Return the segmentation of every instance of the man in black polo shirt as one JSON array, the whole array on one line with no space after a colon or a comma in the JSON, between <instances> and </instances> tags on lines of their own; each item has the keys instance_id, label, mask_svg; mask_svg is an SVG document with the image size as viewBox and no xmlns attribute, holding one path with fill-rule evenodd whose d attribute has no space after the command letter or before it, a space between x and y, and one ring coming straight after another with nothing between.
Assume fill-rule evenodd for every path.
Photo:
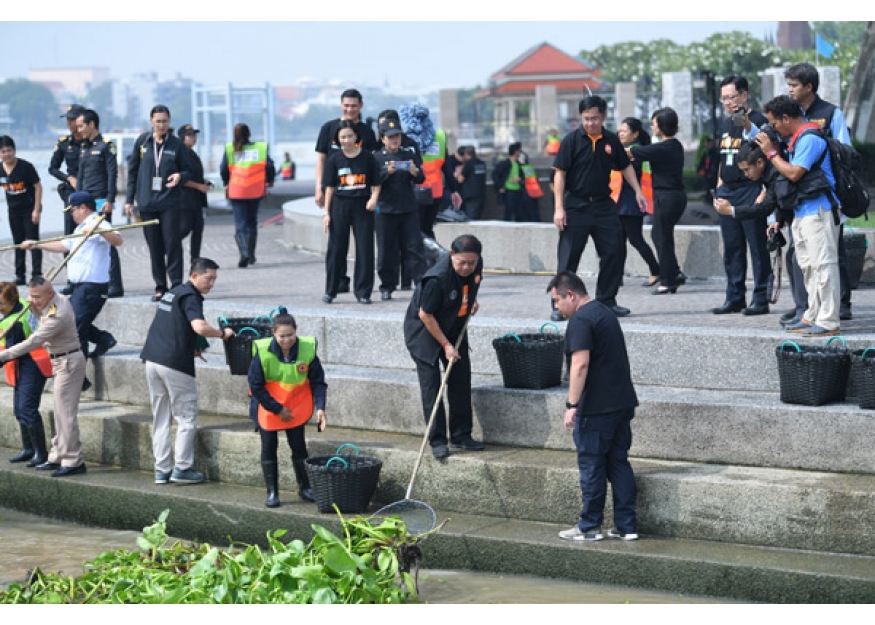
<instances>
[{"instance_id":1,"label":"man in black polo shirt","mask_svg":"<svg viewBox=\"0 0 875 625\"><path fill-rule=\"evenodd\" d=\"M315 202L318 207L324 208L324 188L322 184L322 177L326 159L330 151L341 148L334 141L339 123L344 120L349 120L355 123L358 135L361 139L360 147L370 152L378 150L381 146L370 126L361 119L361 111L363 104L362 94L356 89L347 89L341 95L342 114L340 118L335 118L324 123L318 135L315 150L317 154L315 170ZM349 279L344 269L343 274L340 278L340 287L338 292L349 292ZM328 245L333 245L330 238Z\"/></svg>"},{"instance_id":2,"label":"man in black polo shirt","mask_svg":"<svg viewBox=\"0 0 875 625\"><path fill-rule=\"evenodd\" d=\"M595 299L605 304L617 317L630 314L629 309L617 305L616 298L622 276L624 261L624 246L622 228L614 201L610 198L610 176L612 170L622 171L624 178L636 193L636 199L643 213L647 204L630 161L618 136L604 128L607 111L607 102L599 96L588 96L580 101L581 127L563 138L554 163L554 194L555 198L554 223L560 232L557 253L557 273L567 270L576 272L588 238L592 237L600 260ZM554 306L551 320L558 321L564 317Z\"/></svg>"}]
</instances>

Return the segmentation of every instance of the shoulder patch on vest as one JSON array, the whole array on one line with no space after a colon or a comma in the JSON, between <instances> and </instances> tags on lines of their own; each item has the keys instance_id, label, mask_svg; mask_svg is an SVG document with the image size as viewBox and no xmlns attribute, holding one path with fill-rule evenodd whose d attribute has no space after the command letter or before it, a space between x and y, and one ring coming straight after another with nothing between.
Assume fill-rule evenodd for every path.
<instances>
[{"instance_id":1,"label":"shoulder patch on vest","mask_svg":"<svg viewBox=\"0 0 875 625\"><path fill-rule=\"evenodd\" d=\"M56 315L57 311L57 306L55 305L51 305L49 309L48 308L47 316L51 317Z\"/></svg>"}]
</instances>

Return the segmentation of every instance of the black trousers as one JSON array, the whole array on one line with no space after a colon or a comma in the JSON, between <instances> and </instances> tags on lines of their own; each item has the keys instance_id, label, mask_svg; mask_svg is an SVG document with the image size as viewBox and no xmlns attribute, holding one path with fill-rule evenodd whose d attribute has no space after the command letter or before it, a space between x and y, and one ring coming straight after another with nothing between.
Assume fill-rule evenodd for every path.
<instances>
[{"instance_id":1,"label":"black trousers","mask_svg":"<svg viewBox=\"0 0 875 625\"><path fill-rule=\"evenodd\" d=\"M32 222L32 210L8 210L9 225L14 243L19 244L26 240L40 240L39 225ZM16 247L14 252L15 272L17 278L22 281L26 280L26 259L27 251ZM42 276L42 250L31 249L31 276Z\"/></svg>"},{"instance_id":2,"label":"black trousers","mask_svg":"<svg viewBox=\"0 0 875 625\"><path fill-rule=\"evenodd\" d=\"M109 334L105 331L100 330L94 326L94 321L106 303L109 283L102 283L85 282L81 283L74 283L70 301L74 311L80 343L83 354L87 356L89 343L97 344L103 335Z\"/></svg>"},{"instance_id":3,"label":"black trousers","mask_svg":"<svg viewBox=\"0 0 875 625\"><path fill-rule=\"evenodd\" d=\"M471 401L471 369L467 336L459 347L461 359L454 364L450 373L445 391L449 412L449 441L461 442L470 436L472 431L473 413ZM435 403L442 381L442 367L446 370L447 362L442 353L440 360L432 364L414 358L419 381L425 422L427 424ZM448 441L447 414L443 402L441 402L429 434L430 445L446 445Z\"/></svg>"},{"instance_id":4,"label":"black trousers","mask_svg":"<svg viewBox=\"0 0 875 625\"><path fill-rule=\"evenodd\" d=\"M117 291L123 291L123 285L119 254L118 249L114 246L110 246L110 280L109 284L110 290ZM105 221L111 224L112 222L112 213L106 216Z\"/></svg>"},{"instance_id":5,"label":"black trousers","mask_svg":"<svg viewBox=\"0 0 875 625\"><path fill-rule=\"evenodd\" d=\"M618 215L622 226L624 238L636 250L647 265L651 276L659 276L659 265L653 250L644 238L643 231L644 216L640 216ZM627 256L627 250L625 244L623 247L623 255L624 267Z\"/></svg>"},{"instance_id":6,"label":"black trousers","mask_svg":"<svg viewBox=\"0 0 875 625\"><path fill-rule=\"evenodd\" d=\"M733 303L745 303L746 299L745 281L747 272L747 253L749 248L751 257L754 286L750 304L768 304L767 294L769 279L772 274L766 234L767 224L765 217L744 220L740 221L730 216L719 215L719 222L724 248L724 266L727 277L726 301ZM761 189L760 185L749 185L730 190L723 185L717 189L717 198L726 198L735 206L747 206L754 205Z\"/></svg>"},{"instance_id":7,"label":"black trousers","mask_svg":"<svg viewBox=\"0 0 875 625\"><path fill-rule=\"evenodd\" d=\"M677 278L679 270L675 249L674 229L686 209L687 197L685 191L674 191L654 190L654 211L652 225L652 235L658 259L660 282L663 287L673 287L677 285Z\"/></svg>"},{"instance_id":8,"label":"black trousers","mask_svg":"<svg viewBox=\"0 0 875 625\"><path fill-rule=\"evenodd\" d=\"M463 200L463 203L461 209L468 216L469 220L479 220L482 214L484 205L484 197L472 197Z\"/></svg>"},{"instance_id":9,"label":"black trousers","mask_svg":"<svg viewBox=\"0 0 875 625\"><path fill-rule=\"evenodd\" d=\"M399 263L403 263L403 275L417 285L426 269L422 239L419 229L419 216L416 211L400 214L380 213L375 216L375 223L378 251L377 270L380 280L380 291L394 292L399 279Z\"/></svg>"},{"instance_id":10,"label":"black trousers","mask_svg":"<svg viewBox=\"0 0 875 625\"><path fill-rule=\"evenodd\" d=\"M143 228L145 240L150 253L151 269L156 292L164 292L168 290L166 278L170 277L170 289L183 283L183 251L182 242L183 234L182 211L176 207L159 211L141 210L140 214L142 221L161 220L158 225L147 226Z\"/></svg>"},{"instance_id":11,"label":"black trousers","mask_svg":"<svg viewBox=\"0 0 875 625\"><path fill-rule=\"evenodd\" d=\"M440 209L440 204L439 200L435 200L432 204L426 205L420 205L420 229L423 234L424 235L435 240L434 227L436 216Z\"/></svg>"},{"instance_id":12,"label":"black trousers","mask_svg":"<svg viewBox=\"0 0 875 625\"><path fill-rule=\"evenodd\" d=\"M353 283L353 290L357 298L370 297L374 287L374 213L365 209L367 200L362 198L352 199L335 196L330 209L329 242L326 257L326 284L325 293L334 298L337 294L341 278L346 275L347 254L349 249L350 229L352 229L355 245L355 265Z\"/></svg>"},{"instance_id":13,"label":"black trousers","mask_svg":"<svg viewBox=\"0 0 875 625\"><path fill-rule=\"evenodd\" d=\"M616 296L620 285L625 257L622 227L613 201L608 198L592 202L581 208L567 211L569 224L560 232L557 253L557 273L567 270L576 272L582 255L589 238L592 237L599 259L599 270L596 289L596 299L609 306L616 306Z\"/></svg>"},{"instance_id":14,"label":"black trousers","mask_svg":"<svg viewBox=\"0 0 875 625\"><path fill-rule=\"evenodd\" d=\"M304 432L305 428L303 424L296 427L285 430L286 439L292 452L292 460L305 460L308 456ZM261 462L277 462L278 443L280 431L267 431L259 428L261 443Z\"/></svg>"},{"instance_id":15,"label":"black trousers","mask_svg":"<svg viewBox=\"0 0 875 625\"><path fill-rule=\"evenodd\" d=\"M14 414L19 423L26 427L33 427L41 418L39 410L42 394L46 384L47 378L43 375L38 366L31 357L27 355L15 361L17 372L16 384L13 391L13 408Z\"/></svg>"}]
</instances>

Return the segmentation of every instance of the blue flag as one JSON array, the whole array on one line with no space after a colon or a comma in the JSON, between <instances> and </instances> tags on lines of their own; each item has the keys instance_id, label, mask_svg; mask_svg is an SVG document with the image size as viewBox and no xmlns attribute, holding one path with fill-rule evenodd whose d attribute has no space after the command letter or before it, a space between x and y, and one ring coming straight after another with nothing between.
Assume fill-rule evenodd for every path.
<instances>
[{"instance_id":1,"label":"blue flag","mask_svg":"<svg viewBox=\"0 0 875 625\"><path fill-rule=\"evenodd\" d=\"M824 39L818 34L816 32L816 53L820 56L830 58L833 53L835 49L835 46L831 44Z\"/></svg>"}]
</instances>

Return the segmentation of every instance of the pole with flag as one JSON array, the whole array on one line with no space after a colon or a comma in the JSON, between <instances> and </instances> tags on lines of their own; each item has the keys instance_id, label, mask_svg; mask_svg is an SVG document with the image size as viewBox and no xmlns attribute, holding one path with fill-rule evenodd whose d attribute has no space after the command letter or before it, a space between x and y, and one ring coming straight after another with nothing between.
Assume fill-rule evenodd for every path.
<instances>
[{"instance_id":1,"label":"pole with flag","mask_svg":"<svg viewBox=\"0 0 875 625\"><path fill-rule=\"evenodd\" d=\"M815 41L816 61L821 56L830 59L835 49L835 46L824 39L820 34L815 32Z\"/></svg>"}]
</instances>

